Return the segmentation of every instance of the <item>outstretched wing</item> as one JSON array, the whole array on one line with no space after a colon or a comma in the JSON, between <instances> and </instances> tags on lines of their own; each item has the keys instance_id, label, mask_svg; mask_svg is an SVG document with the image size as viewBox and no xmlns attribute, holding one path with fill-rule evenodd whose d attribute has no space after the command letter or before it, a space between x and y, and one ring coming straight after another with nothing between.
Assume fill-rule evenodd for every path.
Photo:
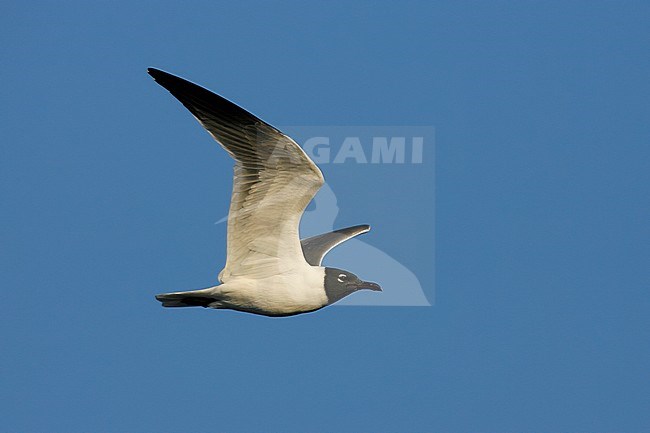
<instances>
[{"instance_id":1,"label":"outstretched wing","mask_svg":"<svg viewBox=\"0 0 650 433\"><path fill-rule=\"evenodd\" d=\"M338 245L360 234L367 233L370 229L370 225L358 225L315 236L301 240L301 245L305 259L311 266L320 266L325 255L332 249Z\"/></svg>"},{"instance_id":2,"label":"outstretched wing","mask_svg":"<svg viewBox=\"0 0 650 433\"><path fill-rule=\"evenodd\" d=\"M227 256L226 266L220 274L220 281L227 282L230 277L244 275L259 278L286 272L305 262L300 243L298 229L302 213L324 182L322 173L295 141L253 115L222 97L188 81L156 69L148 68L149 74L183 104L201 124L231 156L235 160L232 198L228 217Z\"/></svg>"}]
</instances>

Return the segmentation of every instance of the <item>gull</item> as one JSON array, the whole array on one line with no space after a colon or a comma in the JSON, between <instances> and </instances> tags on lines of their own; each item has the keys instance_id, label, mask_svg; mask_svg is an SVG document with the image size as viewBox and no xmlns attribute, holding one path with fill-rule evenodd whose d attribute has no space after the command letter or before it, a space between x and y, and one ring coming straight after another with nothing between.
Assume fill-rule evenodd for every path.
<instances>
[{"instance_id":1,"label":"gull","mask_svg":"<svg viewBox=\"0 0 650 433\"><path fill-rule=\"evenodd\" d=\"M329 251L346 240L370 230L370 225L359 225L300 240L299 235L299 223L304 210L324 183L322 172L295 141L277 129L226 99L198 85L158 69L149 68L148 73L186 107L199 122L235 161L232 193L227 226L227 254L225 266L218 276L219 285L199 290L159 294L155 297L165 307L201 307L232 310L274 317L287 316L316 311L360 290L382 291L377 283L364 281L351 272L336 268L322 266L322 260Z\"/></svg>"}]
</instances>

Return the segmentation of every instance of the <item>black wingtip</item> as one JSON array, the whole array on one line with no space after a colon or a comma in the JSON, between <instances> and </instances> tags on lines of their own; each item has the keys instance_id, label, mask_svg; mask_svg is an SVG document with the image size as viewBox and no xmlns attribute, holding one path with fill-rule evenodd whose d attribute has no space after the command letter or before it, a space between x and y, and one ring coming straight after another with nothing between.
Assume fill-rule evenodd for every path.
<instances>
[{"instance_id":1,"label":"black wingtip","mask_svg":"<svg viewBox=\"0 0 650 433\"><path fill-rule=\"evenodd\" d=\"M146 71L157 83L168 91L177 99L200 121L209 119L213 120L220 119L216 122L225 122L228 128L241 128L261 122L279 133L279 131L257 117L223 97L199 85L185 79L149 66Z\"/></svg>"},{"instance_id":2,"label":"black wingtip","mask_svg":"<svg viewBox=\"0 0 650 433\"><path fill-rule=\"evenodd\" d=\"M336 233L341 233L345 234L349 233L353 233L357 232L361 234L370 231L371 227L372 226L365 224L361 224L363 225L358 225L345 228L333 231Z\"/></svg>"},{"instance_id":3,"label":"black wingtip","mask_svg":"<svg viewBox=\"0 0 650 433\"><path fill-rule=\"evenodd\" d=\"M147 72L150 76L156 80L158 80L163 77L172 75L164 71L152 67L148 67L150 68L147 68Z\"/></svg>"},{"instance_id":4,"label":"black wingtip","mask_svg":"<svg viewBox=\"0 0 650 433\"><path fill-rule=\"evenodd\" d=\"M150 67L147 70L148 74L158 83L165 87L165 84L177 84L183 82L191 84L194 86L199 87L199 86L165 71L156 68Z\"/></svg>"},{"instance_id":5,"label":"black wingtip","mask_svg":"<svg viewBox=\"0 0 650 433\"><path fill-rule=\"evenodd\" d=\"M196 84L165 71L151 67L150 66L147 70L148 74L153 78L155 82L167 90L184 104L190 111L194 113L192 105L187 105L187 97L190 93L196 96L197 92L204 97L210 97L214 94L208 90Z\"/></svg>"}]
</instances>

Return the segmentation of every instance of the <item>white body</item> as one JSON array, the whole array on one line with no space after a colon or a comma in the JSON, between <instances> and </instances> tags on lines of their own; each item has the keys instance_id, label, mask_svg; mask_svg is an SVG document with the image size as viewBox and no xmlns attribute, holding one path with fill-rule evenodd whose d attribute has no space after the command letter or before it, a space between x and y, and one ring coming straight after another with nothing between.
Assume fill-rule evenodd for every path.
<instances>
[{"instance_id":1,"label":"white body","mask_svg":"<svg viewBox=\"0 0 650 433\"><path fill-rule=\"evenodd\" d=\"M216 309L231 309L272 316L281 316L297 314L317 310L329 304L323 286L325 274L323 267L316 267L307 265L291 272L260 278L240 277L230 278L227 283L217 286L189 293L215 299L206 306ZM177 292L178 295L187 295L188 292Z\"/></svg>"}]
</instances>

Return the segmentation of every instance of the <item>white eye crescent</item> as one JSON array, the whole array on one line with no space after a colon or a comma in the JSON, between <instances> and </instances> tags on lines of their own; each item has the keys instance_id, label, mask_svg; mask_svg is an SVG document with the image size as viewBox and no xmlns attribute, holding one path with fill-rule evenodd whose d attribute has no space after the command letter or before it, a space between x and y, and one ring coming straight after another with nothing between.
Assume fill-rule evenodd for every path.
<instances>
[{"instance_id":1,"label":"white eye crescent","mask_svg":"<svg viewBox=\"0 0 650 433\"><path fill-rule=\"evenodd\" d=\"M342 283L347 279L347 275L345 274L339 274L338 279L337 277L338 282Z\"/></svg>"}]
</instances>

